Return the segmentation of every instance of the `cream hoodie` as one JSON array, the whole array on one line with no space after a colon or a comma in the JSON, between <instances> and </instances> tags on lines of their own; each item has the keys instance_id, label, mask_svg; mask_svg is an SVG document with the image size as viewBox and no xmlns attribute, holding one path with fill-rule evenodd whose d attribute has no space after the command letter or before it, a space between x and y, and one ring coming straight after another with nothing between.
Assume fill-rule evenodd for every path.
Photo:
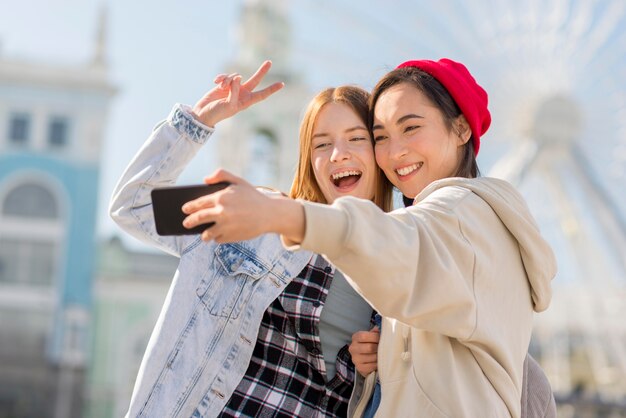
<instances>
[{"instance_id":1,"label":"cream hoodie","mask_svg":"<svg viewBox=\"0 0 626 418\"><path fill-rule=\"evenodd\" d=\"M550 282L556 272L556 262L552 250L542 237L523 199L506 181L490 178L450 178L433 182L417 196L414 206L385 214L371 202L350 197L339 198L331 206L305 202L306 230L303 242L298 246L322 254L344 272L351 285L384 317L378 355L378 368L383 398L376 417L519 417L523 367L531 334L533 310L539 312L547 309L551 296Z\"/></svg>"}]
</instances>

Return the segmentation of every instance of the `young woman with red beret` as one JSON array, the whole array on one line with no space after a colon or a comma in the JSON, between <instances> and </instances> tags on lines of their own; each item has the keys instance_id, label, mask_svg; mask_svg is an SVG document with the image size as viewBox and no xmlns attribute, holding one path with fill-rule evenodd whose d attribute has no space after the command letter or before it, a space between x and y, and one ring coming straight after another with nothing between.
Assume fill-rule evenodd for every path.
<instances>
[{"instance_id":1,"label":"young woman with red beret","mask_svg":"<svg viewBox=\"0 0 626 418\"><path fill-rule=\"evenodd\" d=\"M506 181L479 177L475 156L491 120L487 105L487 95L463 64L448 59L408 61L382 78L372 92L370 123L374 136L376 160L389 179L413 205L386 214L371 202L346 196L326 205L263 195L239 178L221 170L205 181L231 181L231 186L207 199L189 202L185 207L188 228L209 221L217 224L202 233L202 239L224 242L246 239L267 232L281 233L284 243L293 250L306 249L322 254L346 274L349 282L383 317L378 355L378 370L382 396L376 417L521 417L522 369L531 336L533 313L547 309L551 296L550 283L556 272L556 262L549 244L543 239L521 195Z\"/></svg>"}]
</instances>

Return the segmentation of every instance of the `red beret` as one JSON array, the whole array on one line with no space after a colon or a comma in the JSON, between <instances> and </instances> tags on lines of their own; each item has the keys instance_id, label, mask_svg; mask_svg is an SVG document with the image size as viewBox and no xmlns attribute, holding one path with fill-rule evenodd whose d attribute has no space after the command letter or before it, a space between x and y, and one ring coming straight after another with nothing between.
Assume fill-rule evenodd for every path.
<instances>
[{"instance_id":1,"label":"red beret","mask_svg":"<svg viewBox=\"0 0 626 418\"><path fill-rule=\"evenodd\" d=\"M475 80L464 65L460 63L446 58L443 58L437 61L425 60L413 60L402 63L396 68L411 67L416 67L432 76L446 88L459 107L466 119L473 133L475 154L478 154L480 143L480 138L489 128L491 121L491 116L487 107L488 103L488 96L486 92Z\"/></svg>"}]
</instances>

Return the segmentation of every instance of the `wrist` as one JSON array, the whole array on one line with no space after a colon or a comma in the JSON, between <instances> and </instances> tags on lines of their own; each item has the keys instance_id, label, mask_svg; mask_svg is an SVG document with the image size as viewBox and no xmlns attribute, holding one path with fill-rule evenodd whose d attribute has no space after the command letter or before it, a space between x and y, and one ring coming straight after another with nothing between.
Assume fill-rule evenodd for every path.
<instances>
[{"instance_id":1,"label":"wrist","mask_svg":"<svg viewBox=\"0 0 626 418\"><path fill-rule=\"evenodd\" d=\"M189 112L190 114L196 121L209 128L215 128L215 126L219 120L215 120L215 118L213 118L207 115L201 116L200 111L194 107L194 108L190 109Z\"/></svg>"},{"instance_id":2,"label":"wrist","mask_svg":"<svg viewBox=\"0 0 626 418\"><path fill-rule=\"evenodd\" d=\"M268 224L271 232L277 233L283 236L284 239L294 244L299 244L304 239L305 227L305 214L303 205L296 200L281 196L275 196L271 198L272 203L269 209L271 219Z\"/></svg>"},{"instance_id":3,"label":"wrist","mask_svg":"<svg viewBox=\"0 0 626 418\"><path fill-rule=\"evenodd\" d=\"M187 135L188 137L196 142L203 144L211 136L214 131L212 127L207 126L197 119L190 106L182 104L176 104L167 118L173 127L182 135Z\"/></svg>"}]
</instances>

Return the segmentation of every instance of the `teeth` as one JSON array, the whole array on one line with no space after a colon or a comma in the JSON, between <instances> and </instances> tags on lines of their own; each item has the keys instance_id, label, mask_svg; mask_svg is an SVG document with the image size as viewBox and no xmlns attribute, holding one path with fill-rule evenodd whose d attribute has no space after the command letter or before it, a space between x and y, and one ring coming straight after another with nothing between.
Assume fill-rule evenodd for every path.
<instances>
[{"instance_id":1,"label":"teeth","mask_svg":"<svg viewBox=\"0 0 626 418\"><path fill-rule=\"evenodd\" d=\"M396 171L399 175L404 176L409 174L421 167L423 164L422 162L420 163L416 163L412 165L398 169Z\"/></svg>"},{"instance_id":2,"label":"teeth","mask_svg":"<svg viewBox=\"0 0 626 418\"><path fill-rule=\"evenodd\" d=\"M341 178L353 175L359 175L363 174L359 171L352 170L350 171L346 171L338 173L333 174L332 177L333 180L337 180Z\"/></svg>"}]
</instances>

